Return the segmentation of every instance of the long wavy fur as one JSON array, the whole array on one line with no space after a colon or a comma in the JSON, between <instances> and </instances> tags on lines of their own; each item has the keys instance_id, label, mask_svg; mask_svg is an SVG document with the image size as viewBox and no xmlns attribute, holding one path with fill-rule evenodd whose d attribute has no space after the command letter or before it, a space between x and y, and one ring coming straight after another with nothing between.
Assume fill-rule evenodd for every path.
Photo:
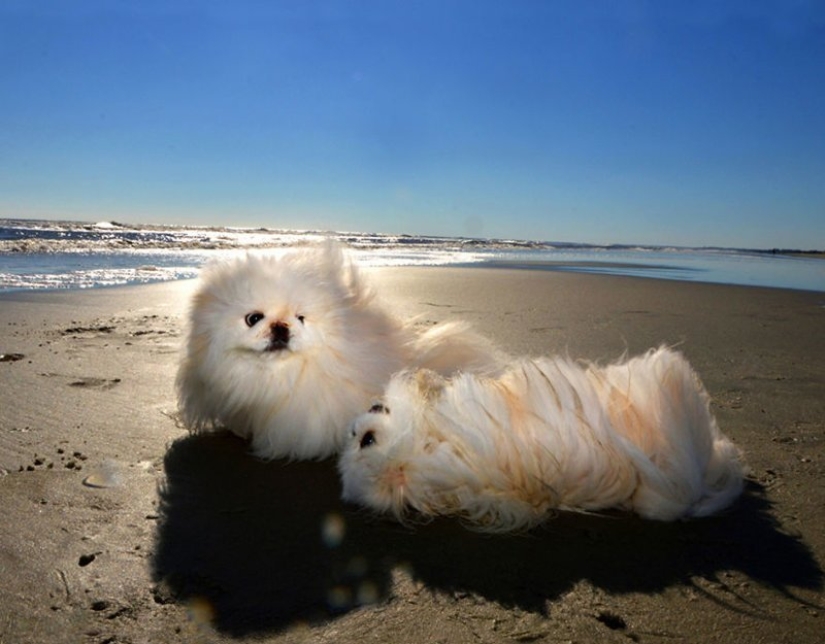
<instances>
[{"instance_id":1,"label":"long wavy fur","mask_svg":"<svg viewBox=\"0 0 825 644\"><path fill-rule=\"evenodd\" d=\"M671 349L661 348L607 366L583 365L562 357L518 360L497 379L461 373L449 380L425 371L407 371L390 380L382 404L357 419L352 426L350 442L339 460L344 498L404 520L413 511L417 516L456 515L481 531L510 531L528 529L547 519L557 509L591 512L608 509L630 510L645 518L665 521L710 515L730 505L742 491L744 464L739 450L720 431L710 409L709 396L685 357Z\"/></svg>"}]
</instances>

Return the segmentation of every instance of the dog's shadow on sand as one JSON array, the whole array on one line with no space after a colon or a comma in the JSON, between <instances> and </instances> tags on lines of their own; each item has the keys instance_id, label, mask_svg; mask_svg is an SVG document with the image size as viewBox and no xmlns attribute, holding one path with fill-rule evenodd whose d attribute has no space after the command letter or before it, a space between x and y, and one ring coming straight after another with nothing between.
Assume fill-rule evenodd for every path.
<instances>
[{"instance_id":1,"label":"dog's shadow on sand","mask_svg":"<svg viewBox=\"0 0 825 644\"><path fill-rule=\"evenodd\" d=\"M282 630L294 623L330 618L360 604L385 600L391 592L392 570L402 565L413 577L433 590L472 593L503 604L541 613L548 603L583 579L609 592L656 592L679 582L690 584L695 577L713 578L725 571L736 571L784 593L796 588L821 588L824 575L806 545L784 531L768 511L770 506L754 483L733 510L720 517L690 522L666 524L625 517L598 517L563 513L527 536L490 536L470 532L454 521L439 521L408 529L341 503L338 476L333 462L262 463L249 455L244 442L222 433L183 438L172 445L165 458L166 481L160 490L161 513L153 562L157 601L189 602L221 632L237 636Z\"/></svg>"}]
</instances>

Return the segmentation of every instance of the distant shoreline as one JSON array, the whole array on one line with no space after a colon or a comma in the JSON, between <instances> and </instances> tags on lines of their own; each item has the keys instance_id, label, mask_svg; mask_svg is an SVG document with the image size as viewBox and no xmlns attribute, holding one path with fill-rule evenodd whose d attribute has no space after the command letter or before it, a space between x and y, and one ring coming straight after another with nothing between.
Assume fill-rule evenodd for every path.
<instances>
[{"instance_id":1,"label":"distant shoreline","mask_svg":"<svg viewBox=\"0 0 825 644\"><path fill-rule=\"evenodd\" d=\"M0 228L5 226L10 228L25 227L63 228L86 233L113 234L120 232L196 232L211 233L291 235L312 237L335 238L350 246L353 239L374 241L381 238L418 241L452 242L468 248L478 245L561 250L637 250L661 251L674 250L704 252L715 251L783 255L795 255L825 258L825 249L759 248L708 245L690 246L660 243L607 243L520 239L516 238L474 237L404 233L363 232L315 229L297 229L273 227L243 227L211 225L143 223L139 224L114 221L53 220L29 218L0 218ZM169 248L169 244L160 244L155 248ZM283 247L283 243L276 243L271 247ZM212 249L211 245L204 248Z\"/></svg>"},{"instance_id":2,"label":"distant shoreline","mask_svg":"<svg viewBox=\"0 0 825 644\"><path fill-rule=\"evenodd\" d=\"M115 222L96 223L0 220L0 291L75 288L97 288L112 285L156 282L195 277L202 265L222 253L253 251L279 252L331 238L348 248L356 262L363 266L464 266L516 267L569 272L595 273L819 291L825 291L825 250L802 250L789 248L757 249L692 248L672 246L594 245L579 243L436 237L356 233L200 228L147 225L131 227Z\"/></svg>"},{"instance_id":3,"label":"distant shoreline","mask_svg":"<svg viewBox=\"0 0 825 644\"><path fill-rule=\"evenodd\" d=\"M789 256L810 258L815 259L825 259L825 251L777 251L777 254L781 254Z\"/></svg>"}]
</instances>

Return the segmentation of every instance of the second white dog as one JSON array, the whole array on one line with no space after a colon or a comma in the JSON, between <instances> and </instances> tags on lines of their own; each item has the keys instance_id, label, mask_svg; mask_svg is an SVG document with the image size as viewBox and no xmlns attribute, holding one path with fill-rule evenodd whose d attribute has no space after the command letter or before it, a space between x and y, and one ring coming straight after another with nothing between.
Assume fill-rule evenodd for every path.
<instances>
[{"instance_id":1,"label":"second white dog","mask_svg":"<svg viewBox=\"0 0 825 644\"><path fill-rule=\"evenodd\" d=\"M739 450L720 432L709 408L709 396L683 355L664 348L606 367L584 366L561 357L519 361L499 378L491 379L462 373L449 381L427 371L401 373L391 380L382 402L354 421L350 443L339 461L344 498L404 519L411 510L424 516L457 515L481 530L506 531L530 528L547 518L554 509L593 511L612 508L632 511L646 518L664 520L710 515L726 507L740 494L743 486L743 464Z\"/></svg>"}]
</instances>

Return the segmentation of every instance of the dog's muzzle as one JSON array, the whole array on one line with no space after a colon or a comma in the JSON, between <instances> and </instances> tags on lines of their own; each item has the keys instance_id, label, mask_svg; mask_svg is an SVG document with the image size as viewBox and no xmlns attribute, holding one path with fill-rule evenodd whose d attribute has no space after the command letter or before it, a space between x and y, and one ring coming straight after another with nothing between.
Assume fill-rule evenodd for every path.
<instances>
[{"instance_id":1,"label":"dog's muzzle","mask_svg":"<svg viewBox=\"0 0 825 644\"><path fill-rule=\"evenodd\" d=\"M289 325L283 322L277 322L271 325L270 330L270 340L266 350L270 351L279 351L288 348L290 337L290 329Z\"/></svg>"}]
</instances>

